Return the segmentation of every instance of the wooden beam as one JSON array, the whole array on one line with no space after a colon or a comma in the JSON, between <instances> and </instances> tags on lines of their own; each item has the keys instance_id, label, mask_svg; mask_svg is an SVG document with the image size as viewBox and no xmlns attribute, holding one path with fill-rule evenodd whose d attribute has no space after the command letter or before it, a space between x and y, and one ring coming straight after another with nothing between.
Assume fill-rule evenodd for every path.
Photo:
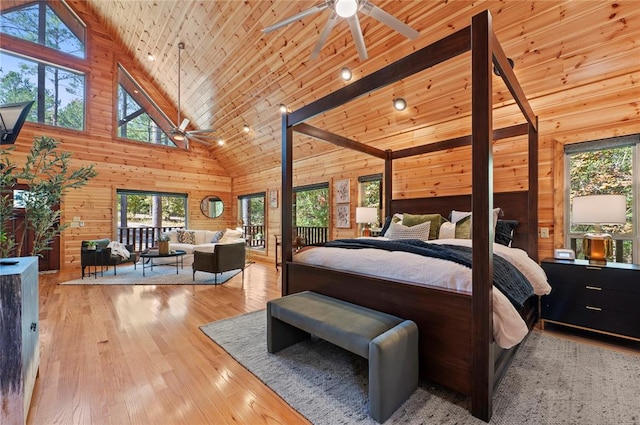
<instances>
[{"instance_id":1,"label":"wooden beam","mask_svg":"<svg viewBox=\"0 0 640 425\"><path fill-rule=\"evenodd\" d=\"M288 294L288 262L292 261L293 255L293 152L293 133L291 128L288 123L289 114L286 113L282 115L282 191L281 225L282 275L282 295Z\"/></svg>"},{"instance_id":2,"label":"wooden beam","mask_svg":"<svg viewBox=\"0 0 640 425\"><path fill-rule=\"evenodd\" d=\"M492 31L490 35L493 48L493 58L494 64L498 70L500 75L529 124L537 131L537 119L515 75L501 46L494 33Z\"/></svg>"},{"instance_id":3,"label":"wooden beam","mask_svg":"<svg viewBox=\"0 0 640 425\"><path fill-rule=\"evenodd\" d=\"M472 230L473 247L472 254L472 357L472 404L471 411L473 416L488 422L492 415L493 377L494 368L491 350L491 343L493 339L492 318L493 262L493 243L494 233L492 224L493 194L492 122L492 40L492 27L491 16L487 10L472 18L471 30L472 36L472 151L472 209L474 216Z\"/></svg>"},{"instance_id":4,"label":"wooden beam","mask_svg":"<svg viewBox=\"0 0 640 425\"><path fill-rule=\"evenodd\" d=\"M347 148L374 156L381 159L385 159L386 155L385 151L364 144L316 127L310 125L305 123L300 123L292 127L294 131L301 133L314 138L334 144L334 145Z\"/></svg>"},{"instance_id":5,"label":"wooden beam","mask_svg":"<svg viewBox=\"0 0 640 425\"><path fill-rule=\"evenodd\" d=\"M470 27L466 27L403 58L314 102L295 111L290 114L290 125L296 125L314 116L343 105L354 99L372 91L401 80L470 50L471 46Z\"/></svg>"},{"instance_id":6,"label":"wooden beam","mask_svg":"<svg viewBox=\"0 0 640 425\"><path fill-rule=\"evenodd\" d=\"M471 145L472 143L472 136L468 135L443 141L431 143L419 146L404 149L392 152L393 159L397 159L449 149ZM493 140L497 140L528 134L529 124L520 124L495 130L493 133Z\"/></svg>"}]
</instances>

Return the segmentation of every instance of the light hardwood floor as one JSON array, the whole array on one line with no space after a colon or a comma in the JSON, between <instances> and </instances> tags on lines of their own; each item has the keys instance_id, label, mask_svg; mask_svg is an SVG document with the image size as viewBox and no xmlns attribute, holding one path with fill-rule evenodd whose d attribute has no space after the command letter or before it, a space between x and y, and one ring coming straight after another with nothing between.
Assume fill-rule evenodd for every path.
<instances>
[{"instance_id":1,"label":"light hardwood floor","mask_svg":"<svg viewBox=\"0 0 640 425\"><path fill-rule=\"evenodd\" d=\"M28 419L29 425L78 424L161 424L165 425L182 424L196 425L205 424L308 424L308 422L201 332L199 326L213 321L264 308L267 301L280 296L281 290L273 264L256 262L246 269L244 284L239 276L218 287L190 286L144 286L58 285L58 282L77 278L81 272L40 275L40 332L41 354L40 373L36 383ZM612 338L599 338L595 335L548 326L545 331L561 336L636 354L640 351L640 343Z\"/></svg>"},{"instance_id":2,"label":"light hardwood floor","mask_svg":"<svg viewBox=\"0 0 640 425\"><path fill-rule=\"evenodd\" d=\"M218 287L190 286L146 286L58 285L58 281L76 279L81 272L63 275L40 275L40 325L41 363L28 418L28 424L112 424L116 425L133 424L309 424L306 420L202 333L198 326L214 321L265 308L266 301L280 296L281 291L273 264L254 263L246 269L244 285L240 275Z\"/></svg>"}]
</instances>

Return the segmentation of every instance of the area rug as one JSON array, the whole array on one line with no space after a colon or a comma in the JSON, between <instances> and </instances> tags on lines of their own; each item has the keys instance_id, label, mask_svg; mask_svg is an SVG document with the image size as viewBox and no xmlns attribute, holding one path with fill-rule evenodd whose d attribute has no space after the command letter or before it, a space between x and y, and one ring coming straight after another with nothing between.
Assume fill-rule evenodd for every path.
<instances>
[{"instance_id":1,"label":"area rug","mask_svg":"<svg viewBox=\"0 0 640 425\"><path fill-rule=\"evenodd\" d=\"M139 263L134 270L134 265L118 266L116 276L112 267L104 271L101 276L99 272L96 279L93 275L61 283L65 285L195 285L215 285L215 277L213 273L200 272L196 272L195 277L195 281L192 279L193 273L190 265L176 271L175 265L163 265L145 269L143 278L143 272L142 267ZM221 273L217 275L217 284L221 284L227 282L242 271L238 269L227 272Z\"/></svg>"},{"instance_id":2,"label":"area rug","mask_svg":"<svg viewBox=\"0 0 640 425\"><path fill-rule=\"evenodd\" d=\"M563 339L537 331L530 334L517 353L511 366L494 396L492 424L508 425L523 424L639 424L640 419L640 357ZM266 312L262 310L201 326L202 331L312 423L317 425L354 424L376 424L367 414L367 360L315 338L294 345L274 354L268 354L266 347ZM426 382L421 382L419 388L384 424L485 424L469 414L470 399Z\"/></svg>"}]
</instances>

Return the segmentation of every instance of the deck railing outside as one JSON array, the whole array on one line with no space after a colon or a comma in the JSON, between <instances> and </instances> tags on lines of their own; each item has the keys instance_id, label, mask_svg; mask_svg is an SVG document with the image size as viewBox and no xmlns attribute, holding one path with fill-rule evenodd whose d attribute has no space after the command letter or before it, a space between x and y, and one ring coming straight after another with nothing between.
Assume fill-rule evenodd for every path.
<instances>
[{"instance_id":1,"label":"deck railing outside","mask_svg":"<svg viewBox=\"0 0 640 425\"><path fill-rule=\"evenodd\" d=\"M184 229L184 227L117 227L117 240L124 244L133 244L135 251L143 251L149 248L157 246L157 238L163 233L173 230L180 229ZM294 229L295 235L302 237L305 245L323 243L328 240L328 227L323 227L297 226ZM263 225L242 226L248 247L252 248L261 249L265 249L265 234Z\"/></svg>"}]
</instances>

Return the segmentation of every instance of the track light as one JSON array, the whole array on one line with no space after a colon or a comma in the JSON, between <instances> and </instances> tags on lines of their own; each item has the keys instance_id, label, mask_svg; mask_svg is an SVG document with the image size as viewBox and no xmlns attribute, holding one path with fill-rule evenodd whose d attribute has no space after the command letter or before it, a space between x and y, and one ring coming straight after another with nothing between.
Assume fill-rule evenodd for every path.
<instances>
[{"instance_id":1,"label":"track light","mask_svg":"<svg viewBox=\"0 0 640 425\"><path fill-rule=\"evenodd\" d=\"M405 99L403 98L397 98L393 100L393 105L396 110L401 111L405 110L407 106L407 103Z\"/></svg>"},{"instance_id":2,"label":"track light","mask_svg":"<svg viewBox=\"0 0 640 425\"><path fill-rule=\"evenodd\" d=\"M347 67L343 67L340 72L341 77L344 81L348 81L351 80L352 76L352 71Z\"/></svg>"}]
</instances>

